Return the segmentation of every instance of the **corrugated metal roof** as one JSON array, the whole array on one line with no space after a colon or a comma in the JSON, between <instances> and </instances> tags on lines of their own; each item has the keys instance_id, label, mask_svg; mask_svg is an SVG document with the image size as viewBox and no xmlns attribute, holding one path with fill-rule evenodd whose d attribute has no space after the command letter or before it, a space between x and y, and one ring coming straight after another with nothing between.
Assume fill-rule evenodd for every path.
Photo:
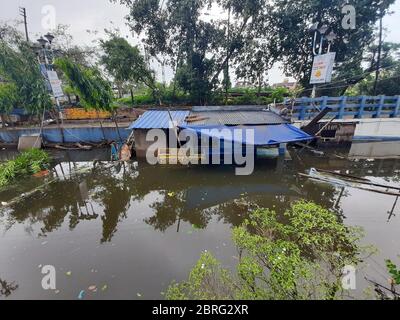
<instances>
[{"instance_id":1,"label":"corrugated metal roof","mask_svg":"<svg viewBox=\"0 0 400 320\"><path fill-rule=\"evenodd\" d=\"M253 125L282 124L288 122L278 115L270 111L258 110L260 111L214 111L190 112L190 117L195 116L199 118L199 121L188 122L188 124L192 126L215 125Z\"/></svg>"},{"instance_id":2,"label":"corrugated metal roof","mask_svg":"<svg viewBox=\"0 0 400 320\"><path fill-rule=\"evenodd\" d=\"M192 109L193 112L218 111L256 111L267 110L269 107L266 105L224 105L222 106L193 106Z\"/></svg>"},{"instance_id":3,"label":"corrugated metal roof","mask_svg":"<svg viewBox=\"0 0 400 320\"><path fill-rule=\"evenodd\" d=\"M166 129L170 128L170 117L168 111L160 110L150 110L152 111L147 111L134 122L130 125L129 129ZM177 125L185 124L185 118L189 115L190 111L170 111L172 119L175 123L176 120Z\"/></svg>"}]
</instances>

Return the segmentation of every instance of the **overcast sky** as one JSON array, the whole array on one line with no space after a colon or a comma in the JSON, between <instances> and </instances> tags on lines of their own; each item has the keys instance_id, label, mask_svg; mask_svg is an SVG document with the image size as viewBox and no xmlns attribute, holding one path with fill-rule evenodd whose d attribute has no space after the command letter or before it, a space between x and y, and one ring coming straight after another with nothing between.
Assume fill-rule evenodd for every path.
<instances>
[{"instance_id":1,"label":"overcast sky","mask_svg":"<svg viewBox=\"0 0 400 320\"><path fill-rule=\"evenodd\" d=\"M76 43L81 44L87 43L93 40L93 35L86 32L86 30L96 30L100 32L99 37L105 28L118 27L123 35L128 37L129 41L134 44L138 44L138 40L134 38L125 23L124 17L128 14L128 9L124 6L112 3L107 0L4 0L0 0L0 22L11 22L16 19L21 19L19 16L19 7L26 7L28 18L28 25L30 37L34 39L39 35L47 32L46 28L54 23L71 25L69 31L73 36ZM400 42L400 0L398 0L391 8L394 14L385 18L384 25L388 30L387 41ZM269 80L271 84L282 81L284 76L277 66L269 73ZM172 75L170 70L166 70L166 79L169 80ZM23 25L18 26L23 32ZM159 78L161 78L161 71L159 70ZM212 13L218 15L218 12ZM55 15L52 14L54 10Z\"/></svg>"}]
</instances>

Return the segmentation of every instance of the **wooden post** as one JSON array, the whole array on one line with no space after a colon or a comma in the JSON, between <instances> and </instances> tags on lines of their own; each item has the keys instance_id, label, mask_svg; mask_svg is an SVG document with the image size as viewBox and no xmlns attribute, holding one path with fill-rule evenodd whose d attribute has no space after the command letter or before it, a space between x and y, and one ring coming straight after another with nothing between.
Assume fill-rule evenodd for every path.
<instances>
[{"instance_id":1,"label":"wooden post","mask_svg":"<svg viewBox=\"0 0 400 320\"><path fill-rule=\"evenodd\" d=\"M115 126L116 124L116 129L118 136L120 140L121 143L123 141L121 136L120 134L117 118L117 111L114 111L113 109L112 113L114 120Z\"/></svg>"}]
</instances>

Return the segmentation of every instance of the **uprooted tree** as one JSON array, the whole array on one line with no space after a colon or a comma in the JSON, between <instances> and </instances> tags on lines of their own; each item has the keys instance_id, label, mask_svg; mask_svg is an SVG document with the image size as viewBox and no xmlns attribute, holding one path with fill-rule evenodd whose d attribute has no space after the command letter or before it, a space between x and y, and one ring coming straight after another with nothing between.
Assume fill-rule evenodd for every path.
<instances>
[{"instance_id":1,"label":"uprooted tree","mask_svg":"<svg viewBox=\"0 0 400 320\"><path fill-rule=\"evenodd\" d=\"M36 57L29 44L24 41L21 36L11 25L0 26L0 111L2 118L15 107L19 106L25 109L31 114L40 115L44 109L49 110L52 106L50 96L43 76L40 71L39 65Z\"/></svg>"}]
</instances>

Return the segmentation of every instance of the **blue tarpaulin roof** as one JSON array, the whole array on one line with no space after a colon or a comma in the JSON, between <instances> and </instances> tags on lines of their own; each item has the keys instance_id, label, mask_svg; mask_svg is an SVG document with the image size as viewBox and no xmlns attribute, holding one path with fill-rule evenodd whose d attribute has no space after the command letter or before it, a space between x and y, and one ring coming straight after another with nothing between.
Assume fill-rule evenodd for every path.
<instances>
[{"instance_id":1,"label":"blue tarpaulin roof","mask_svg":"<svg viewBox=\"0 0 400 320\"><path fill-rule=\"evenodd\" d=\"M173 121L179 126L186 123L185 120L191 111L170 111L171 116L168 111L160 110L151 110L146 112L142 115L133 123L132 123L128 129L167 129L172 127L170 124L170 120L172 116Z\"/></svg>"},{"instance_id":2,"label":"blue tarpaulin roof","mask_svg":"<svg viewBox=\"0 0 400 320\"><path fill-rule=\"evenodd\" d=\"M199 134L206 135L212 138L215 138L229 140L235 143L259 146L276 145L276 144L285 143L308 140L314 138L301 130L289 124L280 124L278 125L243 126L191 126L183 125L179 127L182 129L189 129L195 131ZM254 141L251 136L252 135L246 134L246 130L252 130L254 133ZM235 135L233 130L240 130L239 134Z\"/></svg>"}]
</instances>

